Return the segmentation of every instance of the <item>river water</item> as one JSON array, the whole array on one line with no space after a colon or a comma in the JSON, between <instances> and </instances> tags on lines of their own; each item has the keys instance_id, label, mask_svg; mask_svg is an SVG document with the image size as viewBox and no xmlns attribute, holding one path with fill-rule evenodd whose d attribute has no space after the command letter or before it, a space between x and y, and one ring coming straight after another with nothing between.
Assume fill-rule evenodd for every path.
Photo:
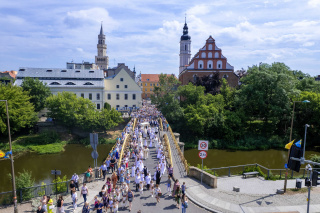
<instances>
[{"instance_id":1,"label":"river water","mask_svg":"<svg viewBox=\"0 0 320 213\"><path fill-rule=\"evenodd\" d=\"M287 150L280 150L248 151L233 151L212 149L207 151L207 158L204 159L204 164L209 168L214 168L232 166L258 163L259 164L270 169L284 169L284 164L287 162L288 152ZM201 160L198 155L199 151L195 149L191 149L185 151L184 155L188 163L189 163L193 166L200 164L201 166ZM320 152L310 151L306 151L306 159L310 159L310 154L315 154L320 155Z\"/></svg>"},{"instance_id":2,"label":"river water","mask_svg":"<svg viewBox=\"0 0 320 213\"><path fill-rule=\"evenodd\" d=\"M50 183L53 179L54 175L51 175L51 170L61 170L62 176L66 174L69 179L74 172L81 173L87 170L88 166L93 164L93 160L91 156L92 148L87 148L82 145L69 144L65 148L65 152L57 154L41 155L34 153L28 153L15 159L15 173L21 172L25 169L26 170L32 171L32 176L35 178L36 184L41 184L41 182ZM271 169L282 169L287 160L287 151L285 150L248 151L233 151L212 149L208 151L208 157L204 160L204 164L209 168L213 168L231 166L257 163ZM0 176L0 192L12 190L12 186L7 174L11 172L10 160L0 160L0 167L2 172ZM201 164L201 160L198 156L199 151L195 149L185 150L185 156L188 162L193 166ZM98 161L98 165L100 165L103 159L107 156L113 145L109 144L107 145L99 145L98 150L99 156ZM319 152L307 151L306 154L306 158L309 159L311 154L320 154Z\"/></svg>"},{"instance_id":3,"label":"river water","mask_svg":"<svg viewBox=\"0 0 320 213\"><path fill-rule=\"evenodd\" d=\"M51 175L51 170L58 169L56 170L61 170L61 179L65 174L69 179L75 173L82 173L87 170L89 165L93 166L93 160L91 156L92 148L86 148L84 145L70 144L66 146L64 152L56 154L41 155L34 153L27 153L15 159L14 162L15 174L17 175L24 170L32 171L32 175L35 179L35 185L41 185L41 182L50 183L53 179L55 175ZM11 165L10 160L1 160L0 163L1 172L0 177L0 192L8 191L12 191L12 185L10 180L7 174L11 173ZM97 150L99 154L98 161L98 166L100 166L102 161L104 160L110 151L113 145L111 144L104 145L98 145Z\"/></svg>"}]
</instances>

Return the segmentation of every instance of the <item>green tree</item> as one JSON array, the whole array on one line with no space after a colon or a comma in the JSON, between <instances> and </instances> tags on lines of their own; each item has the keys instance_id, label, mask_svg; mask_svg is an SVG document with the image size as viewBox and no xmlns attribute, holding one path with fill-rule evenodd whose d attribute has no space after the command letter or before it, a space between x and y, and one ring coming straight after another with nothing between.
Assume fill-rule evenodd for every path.
<instances>
[{"instance_id":1,"label":"green tree","mask_svg":"<svg viewBox=\"0 0 320 213\"><path fill-rule=\"evenodd\" d=\"M178 89L178 94L181 98L181 100L180 104L182 107L186 107L189 105L201 104L204 103L205 99L205 95L204 94L205 88L202 86L196 86L191 83L188 84L183 86L179 86Z\"/></svg>"},{"instance_id":2,"label":"green tree","mask_svg":"<svg viewBox=\"0 0 320 213\"><path fill-rule=\"evenodd\" d=\"M18 175L15 176L15 180L17 192L22 191L22 198L20 197L20 193L17 193L18 197L18 200L30 200L32 197L32 189L25 189L23 188L28 188L34 186L35 181L32 175L31 171L22 170L24 171L22 172L18 172ZM10 174L8 174L9 177L12 181L12 175Z\"/></svg>"},{"instance_id":3,"label":"green tree","mask_svg":"<svg viewBox=\"0 0 320 213\"><path fill-rule=\"evenodd\" d=\"M50 89L47 85L42 82L37 78L33 79L35 78L26 77L23 81L21 85L21 86L23 89L23 91L28 91L31 98L30 101L35 107L35 111L38 112L44 108L46 99L48 97L51 95Z\"/></svg>"},{"instance_id":4,"label":"green tree","mask_svg":"<svg viewBox=\"0 0 320 213\"><path fill-rule=\"evenodd\" d=\"M32 127L36 123L37 119L37 115L34 110L34 106L30 102L30 98L27 92L22 90L22 88L17 86L0 84L0 100L8 100L8 108L10 121L11 133L17 132L23 128ZM0 132L7 135L7 125L6 108L4 102L0 102Z\"/></svg>"}]
</instances>

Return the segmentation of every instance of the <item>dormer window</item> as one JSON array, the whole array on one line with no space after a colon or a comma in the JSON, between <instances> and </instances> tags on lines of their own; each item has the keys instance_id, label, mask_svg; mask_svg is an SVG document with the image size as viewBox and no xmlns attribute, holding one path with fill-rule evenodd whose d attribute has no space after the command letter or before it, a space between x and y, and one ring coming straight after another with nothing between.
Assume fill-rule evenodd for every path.
<instances>
[{"instance_id":1,"label":"dormer window","mask_svg":"<svg viewBox=\"0 0 320 213\"><path fill-rule=\"evenodd\" d=\"M72 82L68 82L64 85L76 85L76 84Z\"/></svg>"},{"instance_id":2,"label":"dormer window","mask_svg":"<svg viewBox=\"0 0 320 213\"><path fill-rule=\"evenodd\" d=\"M25 71L25 69L19 69L19 71Z\"/></svg>"},{"instance_id":3,"label":"dormer window","mask_svg":"<svg viewBox=\"0 0 320 213\"><path fill-rule=\"evenodd\" d=\"M48 70L45 72L52 72L52 70Z\"/></svg>"},{"instance_id":4,"label":"dormer window","mask_svg":"<svg viewBox=\"0 0 320 213\"><path fill-rule=\"evenodd\" d=\"M149 81L149 79L146 80Z\"/></svg>"},{"instance_id":5,"label":"dormer window","mask_svg":"<svg viewBox=\"0 0 320 213\"><path fill-rule=\"evenodd\" d=\"M78 73L81 71L79 70L74 71Z\"/></svg>"},{"instance_id":6,"label":"dormer window","mask_svg":"<svg viewBox=\"0 0 320 213\"><path fill-rule=\"evenodd\" d=\"M51 83L49 84L51 85L62 85L58 82L53 82Z\"/></svg>"},{"instance_id":7,"label":"dormer window","mask_svg":"<svg viewBox=\"0 0 320 213\"><path fill-rule=\"evenodd\" d=\"M90 72L89 70L89 73L93 73L95 72L91 70Z\"/></svg>"},{"instance_id":8,"label":"dormer window","mask_svg":"<svg viewBox=\"0 0 320 213\"><path fill-rule=\"evenodd\" d=\"M67 72L67 70L61 70L61 72Z\"/></svg>"},{"instance_id":9,"label":"dormer window","mask_svg":"<svg viewBox=\"0 0 320 213\"><path fill-rule=\"evenodd\" d=\"M94 84L90 82L87 82L83 85L94 85Z\"/></svg>"}]
</instances>

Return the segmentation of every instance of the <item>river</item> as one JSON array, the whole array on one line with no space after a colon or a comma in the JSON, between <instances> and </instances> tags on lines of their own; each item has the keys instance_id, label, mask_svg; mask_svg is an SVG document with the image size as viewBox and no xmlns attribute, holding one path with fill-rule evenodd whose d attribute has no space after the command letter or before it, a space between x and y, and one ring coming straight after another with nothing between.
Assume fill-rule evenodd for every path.
<instances>
[{"instance_id":1,"label":"river","mask_svg":"<svg viewBox=\"0 0 320 213\"><path fill-rule=\"evenodd\" d=\"M240 165L251 164L257 163L268 168L273 169L284 169L284 165L287 161L288 151L284 150L280 150L248 151L233 151L212 149L207 151L207 158L204 159L204 164L209 168L214 168L232 166ZM201 164L201 160L198 155L199 151L195 149L191 149L185 151L184 155L188 163L195 167L197 164ZM306 159L310 159L310 154L315 154L320 155L320 152L310 151L306 151Z\"/></svg>"},{"instance_id":2,"label":"river","mask_svg":"<svg viewBox=\"0 0 320 213\"><path fill-rule=\"evenodd\" d=\"M72 174L76 172L78 174L86 171L89 165L93 166L93 160L91 156L92 148L87 148L82 145L73 144L69 144L65 146L65 151L61 153L55 154L40 155L35 153L27 153L15 159L14 162L15 174L17 175L24 170L32 171L32 176L34 177L36 185L41 185L41 182L50 183L53 179L55 175L51 175L51 170L58 169L56 170L61 170L61 179L65 174L69 178L71 178ZM0 192L8 191L12 191L12 185L10 180L7 174L11 173L11 167L10 160L1 160L0 163L1 172L0 179ZM98 167L103 160L108 154L112 148L113 144L107 144L105 145L98 145L97 150L99 154L98 161Z\"/></svg>"},{"instance_id":3,"label":"river","mask_svg":"<svg viewBox=\"0 0 320 213\"><path fill-rule=\"evenodd\" d=\"M87 169L89 165L93 165L93 160L91 156L92 148L87 148L82 145L69 144L65 148L65 152L57 154L41 155L34 153L28 153L21 156L15 160L15 173L21 172L25 169L26 170L32 171L32 175L35 179L36 184L41 184L41 182L48 183L52 181L54 176L50 174L53 169L61 170L62 176L66 174L69 179L74 172L81 173ZM257 163L271 169L282 169L287 160L287 151L285 150L248 151L233 151L212 149L208 151L208 157L204 160L204 164L209 168L213 168L231 166ZM11 173L10 160L0 160L0 166L2 173L0 176L0 192L12 190L11 183L7 175L7 174ZM185 156L188 162L189 163L194 166L201 164L201 160L198 156L198 150L195 149L185 150ZM98 164L99 165L109 152L113 145L109 144L107 145L98 145L98 151L99 155ZM307 151L306 154L307 159L309 159L311 154L320 154L319 152Z\"/></svg>"}]
</instances>

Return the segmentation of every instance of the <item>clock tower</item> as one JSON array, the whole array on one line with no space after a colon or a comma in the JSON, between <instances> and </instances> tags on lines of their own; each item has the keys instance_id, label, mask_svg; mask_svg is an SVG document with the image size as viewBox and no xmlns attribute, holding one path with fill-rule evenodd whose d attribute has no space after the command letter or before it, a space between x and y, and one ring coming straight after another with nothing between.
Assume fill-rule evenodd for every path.
<instances>
[{"instance_id":1,"label":"clock tower","mask_svg":"<svg viewBox=\"0 0 320 213\"><path fill-rule=\"evenodd\" d=\"M190 61L191 55L191 38L188 34L188 27L185 19L185 24L183 28L183 35L181 36L180 43L180 55L179 53L180 58L179 75L185 68L186 70L186 65L187 67Z\"/></svg>"},{"instance_id":2,"label":"clock tower","mask_svg":"<svg viewBox=\"0 0 320 213\"><path fill-rule=\"evenodd\" d=\"M99 68L99 69L103 70L104 69L108 69L109 59L106 53L107 53L107 46L105 43L105 36L103 33L103 27L101 23L100 35L99 33L98 37L97 52L97 56L95 56L95 63Z\"/></svg>"}]
</instances>

